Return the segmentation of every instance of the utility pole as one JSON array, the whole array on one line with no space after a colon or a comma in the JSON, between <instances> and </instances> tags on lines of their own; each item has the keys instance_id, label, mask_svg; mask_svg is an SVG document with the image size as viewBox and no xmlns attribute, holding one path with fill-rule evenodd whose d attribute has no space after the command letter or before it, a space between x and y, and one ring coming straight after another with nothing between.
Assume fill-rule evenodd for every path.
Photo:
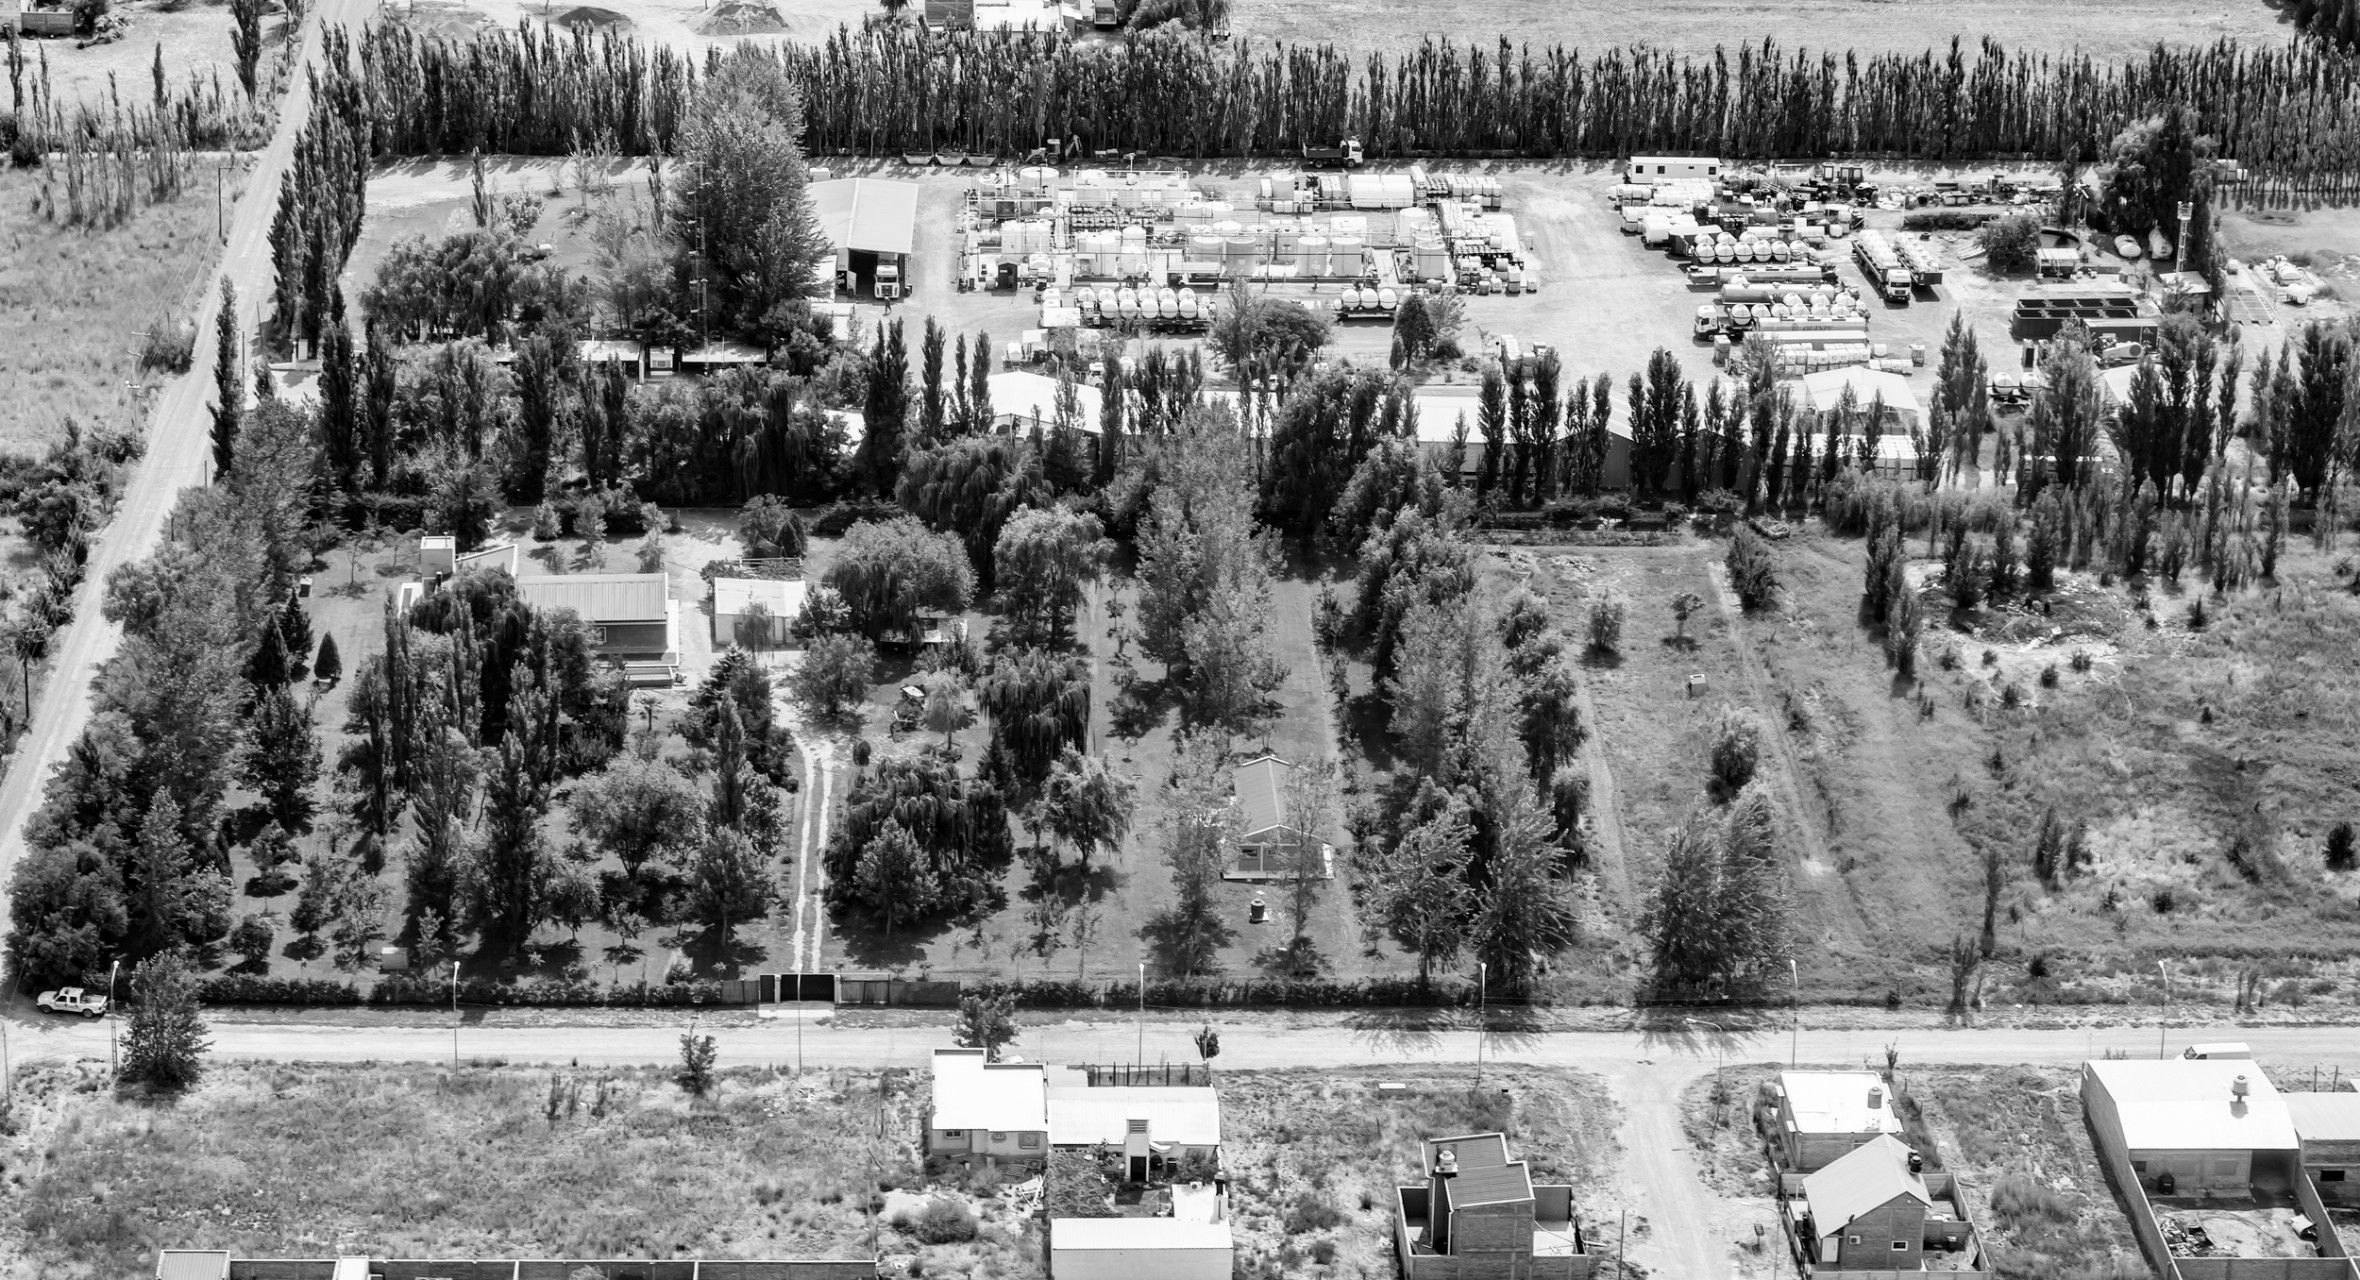
<instances>
[{"instance_id":1,"label":"utility pole","mask_svg":"<svg viewBox=\"0 0 2360 1280\"><path fill-rule=\"evenodd\" d=\"M110 1075L119 1079L119 1057L116 1028L118 1020L115 1016L116 977L120 968L120 961L116 960L111 966L108 990L107 1014L109 1018L110 1040Z\"/></svg>"},{"instance_id":2,"label":"utility pole","mask_svg":"<svg viewBox=\"0 0 2360 1280\"><path fill-rule=\"evenodd\" d=\"M1487 963L1479 961L1479 992L1477 1025L1477 1044L1478 1054L1476 1080L1479 1086L1482 1079L1484 1063L1484 1050L1487 1027Z\"/></svg>"},{"instance_id":3,"label":"utility pole","mask_svg":"<svg viewBox=\"0 0 2360 1280\"><path fill-rule=\"evenodd\" d=\"M1790 1068L1799 1065L1799 971L1794 960L1790 957L1790 979L1793 985L1793 994L1791 1006L1792 1042L1790 1049Z\"/></svg>"},{"instance_id":4,"label":"utility pole","mask_svg":"<svg viewBox=\"0 0 2360 1280\"><path fill-rule=\"evenodd\" d=\"M2169 973L2164 961L2158 959L2157 964L2159 972L2162 976L2164 987L2162 1014L2159 1025L2159 1058L2166 1057L2166 1039L2168 1028L2171 999L2171 993Z\"/></svg>"},{"instance_id":5,"label":"utility pole","mask_svg":"<svg viewBox=\"0 0 2360 1280\"><path fill-rule=\"evenodd\" d=\"M1138 1045L1135 1058L1135 1067L1143 1070L1144 1048L1144 961L1138 965L1139 977L1137 1025L1138 1025Z\"/></svg>"},{"instance_id":6,"label":"utility pole","mask_svg":"<svg viewBox=\"0 0 2360 1280\"><path fill-rule=\"evenodd\" d=\"M451 962L451 987L452 1009L454 1015L453 1032L453 1064L456 1069L459 1064L459 1036L460 1020L457 990L460 968L460 961L454 958Z\"/></svg>"}]
</instances>

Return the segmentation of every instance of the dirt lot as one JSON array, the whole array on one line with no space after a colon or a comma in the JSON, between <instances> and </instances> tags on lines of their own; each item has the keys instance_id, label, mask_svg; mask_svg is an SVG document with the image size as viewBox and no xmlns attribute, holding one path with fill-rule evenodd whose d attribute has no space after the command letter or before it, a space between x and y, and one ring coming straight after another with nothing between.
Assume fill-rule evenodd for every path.
<instances>
[{"instance_id":1,"label":"dirt lot","mask_svg":"<svg viewBox=\"0 0 2360 1280\"><path fill-rule=\"evenodd\" d=\"M0 1276L90 1278L138 1273L159 1246L231 1248L244 1256L864 1256L873 1245L895 1274L1039 1275L1039 1226L1014 1210L998 1176L949 1173L938 1183L921 1170L916 1140L928 1102L927 1081L909 1073L728 1071L711 1099L693 1102L661 1069L537 1072L474 1063L462 1068L217 1064L194 1093L165 1108L106 1091L101 1064L43 1065L18 1076L19 1127L0 1143L10 1174L0 1202ZM1315 1257L1344 1277L1392 1276L1392 1189L1418 1180L1419 1138L1500 1128L1539 1182L1570 1183L1587 1231L1620 1164L1604 1084L1579 1072L1494 1067L1479 1086L1468 1069L1221 1072L1225 1146L1241 1260L1257 1274L1296 1274ZM905 1210L934 1197L973 1207L983 1229L972 1243L923 1244L906 1229Z\"/></svg>"},{"instance_id":2,"label":"dirt lot","mask_svg":"<svg viewBox=\"0 0 2360 1280\"><path fill-rule=\"evenodd\" d=\"M1928 1157L1928 1165L1954 1174L2001 1277L2141 1274L2144 1269L2126 1218L2108 1193L2078 1106L2078 1073L2070 1069L2002 1067L1918 1071L1901 1064L1896 1098L1911 1145ZM1684 1094L1685 1127L1706 1183L1742 1213L1758 1214L1777 1238L1772 1170L1749 1112L1779 1068L1747 1064L1696 1080Z\"/></svg>"},{"instance_id":3,"label":"dirt lot","mask_svg":"<svg viewBox=\"0 0 2360 1280\"><path fill-rule=\"evenodd\" d=\"M59 103L85 102L97 107L106 101L111 77L124 102L144 104L149 100L153 62L160 45L167 84L175 91L184 91L193 73L209 84L218 72L226 99L242 98L231 50L233 23L225 0L184 0L161 4L153 0L131 0L114 4L112 11L129 19L129 31L119 40L78 49L73 39L34 40L25 53L29 65L38 53L45 54L53 93ZM265 24L266 62L283 42L284 17L275 3Z\"/></svg>"}]
</instances>

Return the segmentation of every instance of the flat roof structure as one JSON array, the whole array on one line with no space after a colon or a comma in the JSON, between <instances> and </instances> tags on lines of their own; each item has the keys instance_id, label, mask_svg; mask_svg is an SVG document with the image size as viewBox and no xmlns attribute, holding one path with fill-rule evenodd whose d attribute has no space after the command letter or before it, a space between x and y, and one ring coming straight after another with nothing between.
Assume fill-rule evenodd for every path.
<instances>
[{"instance_id":1,"label":"flat roof structure","mask_svg":"<svg viewBox=\"0 0 2360 1280\"><path fill-rule=\"evenodd\" d=\"M1112 1218L1054 1218L1050 1244L1058 1251L1230 1249L1234 1242L1228 1221L1206 1222L1169 1218L1116 1217Z\"/></svg>"},{"instance_id":2,"label":"flat roof structure","mask_svg":"<svg viewBox=\"0 0 2360 1280\"><path fill-rule=\"evenodd\" d=\"M1046 1132L1048 1123L1046 1071L1039 1063L990 1063L982 1049L937 1049L933 1056L933 1109L931 1127L938 1130L968 1129L1007 1132Z\"/></svg>"},{"instance_id":3,"label":"flat roof structure","mask_svg":"<svg viewBox=\"0 0 2360 1280\"><path fill-rule=\"evenodd\" d=\"M907 257L913 252L915 219L918 187L912 183L872 178L847 178L811 183L809 189L815 212L824 233L839 252L852 251Z\"/></svg>"},{"instance_id":4,"label":"flat roof structure","mask_svg":"<svg viewBox=\"0 0 2360 1280\"><path fill-rule=\"evenodd\" d=\"M1864 412L1881 397L1886 409L1908 422L1922 419L1923 406L1902 375L1856 366L1809 373L1798 380L1804 398L1811 407L1823 413L1836 408L1847 386L1852 390L1859 408Z\"/></svg>"},{"instance_id":5,"label":"flat roof structure","mask_svg":"<svg viewBox=\"0 0 2360 1280\"><path fill-rule=\"evenodd\" d=\"M2084 1070L2112 1100L2119 1115L2125 1148L2132 1151L2264 1150L2293 1151L2300 1143L2285 1100L2252 1060L2168 1059L2164 1060L2095 1060L2084 1063ZM2240 1078L2245 1084L2242 1098L2236 1090Z\"/></svg>"},{"instance_id":6,"label":"flat roof structure","mask_svg":"<svg viewBox=\"0 0 2360 1280\"><path fill-rule=\"evenodd\" d=\"M987 380L994 417L1028 425L1035 422L1047 428L1055 423L1059 380L1047 375L1025 371L1012 371L991 375ZM1101 430L1102 391L1084 380L1076 380L1074 385L1077 414L1074 429L1096 436Z\"/></svg>"},{"instance_id":7,"label":"flat roof structure","mask_svg":"<svg viewBox=\"0 0 2360 1280\"><path fill-rule=\"evenodd\" d=\"M1891 1088L1874 1072L1814 1072L1788 1071L1779 1074L1779 1086L1798 1132L1818 1134L1848 1134L1869 1133L1898 1134L1903 1127L1892 1109ZM1872 1093L1877 1101L1871 1105Z\"/></svg>"},{"instance_id":8,"label":"flat roof structure","mask_svg":"<svg viewBox=\"0 0 2360 1280\"><path fill-rule=\"evenodd\" d=\"M1117 1148L1124 1143L1130 1119L1146 1119L1150 1141L1158 1146L1212 1147L1221 1144L1221 1122L1217 1091L1208 1086L1093 1087L1055 1088L1048 1090L1047 1105L1050 1140L1056 1146L1103 1144Z\"/></svg>"},{"instance_id":9,"label":"flat roof structure","mask_svg":"<svg viewBox=\"0 0 2360 1280\"><path fill-rule=\"evenodd\" d=\"M2296 1092L2281 1094L2295 1132L2304 1143L2360 1143L2360 1092Z\"/></svg>"}]
</instances>

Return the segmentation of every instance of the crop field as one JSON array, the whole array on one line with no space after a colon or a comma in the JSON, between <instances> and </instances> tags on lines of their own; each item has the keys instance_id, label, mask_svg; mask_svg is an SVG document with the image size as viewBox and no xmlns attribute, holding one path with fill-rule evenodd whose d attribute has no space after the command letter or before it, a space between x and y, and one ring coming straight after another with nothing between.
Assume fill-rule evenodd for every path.
<instances>
[{"instance_id":1,"label":"crop field","mask_svg":"<svg viewBox=\"0 0 2360 1280\"><path fill-rule=\"evenodd\" d=\"M724 1070L712 1095L694 1100L661 1069L531 1071L488 1064L442 1067L217 1064L195 1091L165 1109L102 1089L99 1064L43 1065L18 1075L18 1129L0 1141L10 1175L0 1195L0 1277L114 1278L151 1266L156 1247L232 1248L244 1256L860 1257L876 1251L894 1274L1039 1275L1041 1226L1016 1210L1000 1173L931 1173L918 1159L929 1084L914 1072ZM1500 1128L1539 1182L1569 1182L1587 1219L1620 1163L1604 1084L1579 1072L1509 1067L1486 1072L1446 1068L1221 1073L1225 1152L1241 1259L1269 1274L1292 1274L1314 1256L1349 1278L1392 1275L1392 1188L1419 1179L1419 1138ZM981 1228L966 1240L927 1244L910 1230L910 1211L935 1198L967 1206Z\"/></svg>"}]
</instances>

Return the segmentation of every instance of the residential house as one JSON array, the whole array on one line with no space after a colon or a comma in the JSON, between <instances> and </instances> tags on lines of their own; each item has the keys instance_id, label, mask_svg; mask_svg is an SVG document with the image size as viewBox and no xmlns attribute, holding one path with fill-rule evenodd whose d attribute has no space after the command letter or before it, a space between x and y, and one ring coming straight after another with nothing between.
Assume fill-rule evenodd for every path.
<instances>
[{"instance_id":1,"label":"residential house","mask_svg":"<svg viewBox=\"0 0 2360 1280\"><path fill-rule=\"evenodd\" d=\"M1921 1155L1895 1136L1879 1134L1812 1173L1783 1179L1780 1216L1802 1267L1809 1271L1881 1272L1927 1270L1930 1254L1950 1255L1969 1249L1974 1234L1948 1174L1927 1175Z\"/></svg>"},{"instance_id":2,"label":"residential house","mask_svg":"<svg viewBox=\"0 0 2360 1280\"><path fill-rule=\"evenodd\" d=\"M1317 877L1332 877L1332 847L1317 843L1299 824L1300 816L1289 814L1287 788L1294 766L1273 755L1265 755L1238 766L1233 781L1235 800L1243 819L1239 859L1225 878L1257 881L1291 879L1298 875L1299 853L1315 846L1319 852Z\"/></svg>"},{"instance_id":3,"label":"residential house","mask_svg":"<svg viewBox=\"0 0 2360 1280\"><path fill-rule=\"evenodd\" d=\"M589 626L592 653L627 662L677 663L679 651L677 603L670 598L666 576L661 573L595 573L526 577L517 582L519 597L536 610L568 609Z\"/></svg>"},{"instance_id":4,"label":"residential house","mask_svg":"<svg viewBox=\"0 0 2360 1280\"><path fill-rule=\"evenodd\" d=\"M2300 1144L2284 1098L2251 1060L2170 1059L2093 1061L2084 1063L2081 1095L2092 1127L2104 1147L2124 1154L2141 1188L2166 1196L2207 1193L2245 1196L2256 1186L2289 1190L2298 1169Z\"/></svg>"},{"instance_id":5,"label":"residential house","mask_svg":"<svg viewBox=\"0 0 2360 1280\"><path fill-rule=\"evenodd\" d=\"M2283 1095L2299 1144L2300 1165L2324 1202L2345 1205L2360 1204L2360 1161L2360 1092L2346 1091L2331 1092L2289 1092Z\"/></svg>"},{"instance_id":6,"label":"residential house","mask_svg":"<svg viewBox=\"0 0 2360 1280\"><path fill-rule=\"evenodd\" d=\"M1783 1071L1773 1087L1776 1103L1774 1139L1785 1167L1800 1174L1816 1171L1881 1135L1897 1135L1904 1132L1884 1080L1873 1072L1812 1072Z\"/></svg>"},{"instance_id":7,"label":"residential house","mask_svg":"<svg viewBox=\"0 0 2360 1280\"><path fill-rule=\"evenodd\" d=\"M933 1055L933 1100L925 1144L926 1153L1045 1161L1048 1153L1048 1067L1038 1063L993 1063L982 1049L936 1049Z\"/></svg>"},{"instance_id":8,"label":"residential house","mask_svg":"<svg viewBox=\"0 0 2360 1280\"><path fill-rule=\"evenodd\" d=\"M1431 1139L1422 1143L1426 1184L1397 1189L1396 1245L1405 1280L1590 1280L1597 1260L1588 1254L1573 1213L1571 1186L1532 1184L1526 1162L1510 1160L1504 1136L1497 1132Z\"/></svg>"},{"instance_id":9,"label":"residential house","mask_svg":"<svg viewBox=\"0 0 2360 1280\"><path fill-rule=\"evenodd\" d=\"M1127 1179L1145 1182L1154 1168L1177 1166L1184 1161L1217 1162L1221 1139L1221 1118L1217 1092L1211 1086L1124 1086L1050 1085L1046 1096L1050 1143L1057 1148L1099 1147L1123 1152Z\"/></svg>"},{"instance_id":10,"label":"residential house","mask_svg":"<svg viewBox=\"0 0 2360 1280\"><path fill-rule=\"evenodd\" d=\"M1234 1264L1234 1244L1224 1196L1214 1187L1195 1184L1169 1188L1169 1215L1144 1217L1052 1218L1048 1230L1048 1269L1051 1280L1231 1280Z\"/></svg>"}]
</instances>

